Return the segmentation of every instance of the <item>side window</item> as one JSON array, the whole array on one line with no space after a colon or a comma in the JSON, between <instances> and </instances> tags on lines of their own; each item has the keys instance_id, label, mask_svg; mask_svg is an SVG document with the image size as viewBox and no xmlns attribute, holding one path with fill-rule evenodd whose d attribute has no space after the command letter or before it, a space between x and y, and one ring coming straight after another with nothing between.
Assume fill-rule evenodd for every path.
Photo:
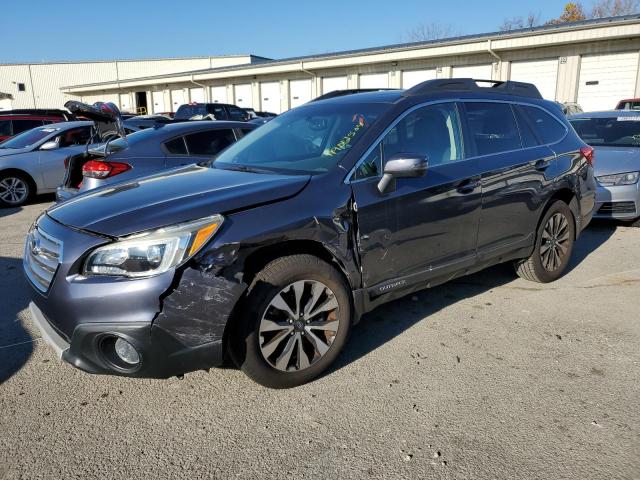
<instances>
[{"instance_id":1,"label":"side window","mask_svg":"<svg viewBox=\"0 0 640 480\"><path fill-rule=\"evenodd\" d=\"M19 120L13 120L13 134L16 135L23 132L43 125L43 120L35 120L21 119Z\"/></svg>"},{"instance_id":2,"label":"side window","mask_svg":"<svg viewBox=\"0 0 640 480\"><path fill-rule=\"evenodd\" d=\"M514 116L510 105L505 103L473 103L465 103L469 128L471 137L475 143L477 155L486 155L515 150L522 147L520 137Z\"/></svg>"},{"instance_id":3,"label":"side window","mask_svg":"<svg viewBox=\"0 0 640 480\"><path fill-rule=\"evenodd\" d=\"M179 155L186 155L187 151L185 143L183 137L179 137L164 143L165 147L170 154Z\"/></svg>"},{"instance_id":4,"label":"side window","mask_svg":"<svg viewBox=\"0 0 640 480\"><path fill-rule=\"evenodd\" d=\"M235 142L235 138L232 129L222 129L218 130L202 131L185 136L188 150L190 155L205 155L210 156L215 155L228 146Z\"/></svg>"},{"instance_id":5,"label":"side window","mask_svg":"<svg viewBox=\"0 0 640 480\"><path fill-rule=\"evenodd\" d=\"M528 106L522 106L522 108L531 122L537 134L544 144L549 144L554 143L562 139L566 133L566 127L558 120L550 114L539 108Z\"/></svg>"},{"instance_id":6,"label":"side window","mask_svg":"<svg viewBox=\"0 0 640 480\"><path fill-rule=\"evenodd\" d=\"M384 163L397 154L406 153L426 156L430 167L451 163L463 159L463 150L457 109L455 103L445 103L422 107L407 115L392 128L359 166L354 173L354 180L378 176L382 173Z\"/></svg>"},{"instance_id":7,"label":"side window","mask_svg":"<svg viewBox=\"0 0 640 480\"><path fill-rule=\"evenodd\" d=\"M523 145L525 148L537 146L540 144L533 129L531 122L520 106L514 104L514 109Z\"/></svg>"},{"instance_id":8,"label":"side window","mask_svg":"<svg viewBox=\"0 0 640 480\"><path fill-rule=\"evenodd\" d=\"M11 120L0 120L0 136L11 136Z\"/></svg>"},{"instance_id":9,"label":"side window","mask_svg":"<svg viewBox=\"0 0 640 480\"><path fill-rule=\"evenodd\" d=\"M209 112L215 116L216 120L225 120L227 119L227 115L223 107L219 105L209 105L208 108Z\"/></svg>"},{"instance_id":10,"label":"side window","mask_svg":"<svg viewBox=\"0 0 640 480\"><path fill-rule=\"evenodd\" d=\"M239 138L243 137L247 135L253 131L255 129L251 129L243 128L244 129L239 129L240 135L237 137ZM237 129L236 131L238 131Z\"/></svg>"},{"instance_id":11,"label":"side window","mask_svg":"<svg viewBox=\"0 0 640 480\"><path fill-rule=\"evenodd\" d=\"M82 145L86 144L90 137L90 127L80 127L82 128L72 129L60 135L59 145L61 148L70 146L75 145Z\"/></svg>"},{"instance_id":12,"label":"side window","mask_svg":"<svg viewBox=\"0 0 640 480\"><path fill-rule=\"evenodd\" d=\"M236 121L245 121L247 118L248 114L243 110L235 106L232 105L228 107L230 119Z\"/></svg>"}]
</instances>

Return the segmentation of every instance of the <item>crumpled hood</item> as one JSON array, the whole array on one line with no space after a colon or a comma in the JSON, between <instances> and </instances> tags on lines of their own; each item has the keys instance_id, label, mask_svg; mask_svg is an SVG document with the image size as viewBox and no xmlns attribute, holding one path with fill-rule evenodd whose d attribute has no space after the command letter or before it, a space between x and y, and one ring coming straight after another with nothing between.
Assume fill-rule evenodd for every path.
<instances>
[{"instance_id":1,"label":"crumpled hood","mask_svg":"<svg viewBox=\"0 0 640 480\"><path fill-rule=\"evenodd\" d=\"M91 191L48 209L48 215L62 224L104 235L116 237L196 219L215 214L221 214L283 199L299 193L309 181L310 176L265 174L225 170L193 165Z\"/></svg>"},{"instance_id":2,"label":"crumpled hood","mask_svg":"<svg viewBox=\"0 0 640 480\"><path fill-rule=\"evenodd\" d=\"M640 147L630 147L626 148L620 147L609 147L595 146L594 167L594 172L596 176L600 176L620 173L624 173L636 171L640 171Z\"/></svg>"},{"instance_id":3,"label":"crumpled hood","mask_svg":"<svg viewBox=\"0 0 640 480\"><path fill-rule=\"evenodd\" d=\"M17 154L26 153L32 150L32 147L28 147L26 148L16 149L4 148L0 148L0 157L13 155Z\"/></svg>"}]
</instances>

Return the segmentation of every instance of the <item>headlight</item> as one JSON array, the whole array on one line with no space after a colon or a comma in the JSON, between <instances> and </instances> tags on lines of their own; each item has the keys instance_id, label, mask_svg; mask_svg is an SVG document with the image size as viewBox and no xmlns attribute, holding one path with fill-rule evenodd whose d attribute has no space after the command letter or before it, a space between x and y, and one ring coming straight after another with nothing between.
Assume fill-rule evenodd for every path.
<instances>
[{"instance_id":1,"label":"headlight","mask_svg":"<svg viewBox=\"0 0 640 480\"><path fill-rule=\"evenodd\" d=\"M624 173L609 175L601 176L597 177L598 182L602 185L607 186L612 186L631 185L637 183L640 175L640 172L630 172L628 173Z\"/></svg>"},{"instance_id":2,"label":"headlight","mask_svg":"<svg viewBox=\"0 0 640 480\"><path fill-rule=\"evenodd\" d=\"M180 224L126 237L107 245L95 249L86 260L83 269L83 275L110 275L115 276L138 277L157 275L182 264L198 252L203 245L211 238L220 227L224 218L220 215L213 215L196 221Z\"/></svg>"}]
</instances>

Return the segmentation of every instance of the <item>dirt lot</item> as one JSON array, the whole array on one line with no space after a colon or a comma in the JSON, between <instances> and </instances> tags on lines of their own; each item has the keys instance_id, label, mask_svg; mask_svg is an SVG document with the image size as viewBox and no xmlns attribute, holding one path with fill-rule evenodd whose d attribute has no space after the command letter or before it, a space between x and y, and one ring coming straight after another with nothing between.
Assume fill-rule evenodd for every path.
<instances>
[{"instance_id":1,"label":"dirt lot","mask_svg":"<svg viewBox=\"0 0 640 480\"><path fill-rule=\"evenodd\" d=\"M578 242L569 274L552 285L533 284L517 278L507 264L395 302L368 314L352 333L346 352L332 371L314 383L288 391L266 390L232 368L189 374L182 380L151 381L87 375L59 362L32 325L27 310L29 292L21 271L23 238L31 222L50 202L43 199L20 210L0 210L0 478L344 478L535 478L616 479L640 477L640 230L607 224L592 225Z\"/></svg>"}]
</instances>

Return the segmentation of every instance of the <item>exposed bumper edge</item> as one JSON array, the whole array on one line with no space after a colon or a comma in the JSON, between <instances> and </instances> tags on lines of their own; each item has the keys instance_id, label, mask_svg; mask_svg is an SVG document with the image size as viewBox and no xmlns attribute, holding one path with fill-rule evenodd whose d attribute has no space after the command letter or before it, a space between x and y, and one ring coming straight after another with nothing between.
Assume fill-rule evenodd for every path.
<instances>
[{"instance_id":1,"label":"exposed bumper edge","mask_svg":"<svg viewBox=\"0 0 640 480\"><path fill-rule=\"evenodd\" d=\"M31 316L34 322L37 326L46 342L55 350L57 357L61 360L64 353L70 347L69 343L56 332L51 326L39 308L35 304L34 302L30 302L29 307Z\"/></svg>"}]
</instances>

